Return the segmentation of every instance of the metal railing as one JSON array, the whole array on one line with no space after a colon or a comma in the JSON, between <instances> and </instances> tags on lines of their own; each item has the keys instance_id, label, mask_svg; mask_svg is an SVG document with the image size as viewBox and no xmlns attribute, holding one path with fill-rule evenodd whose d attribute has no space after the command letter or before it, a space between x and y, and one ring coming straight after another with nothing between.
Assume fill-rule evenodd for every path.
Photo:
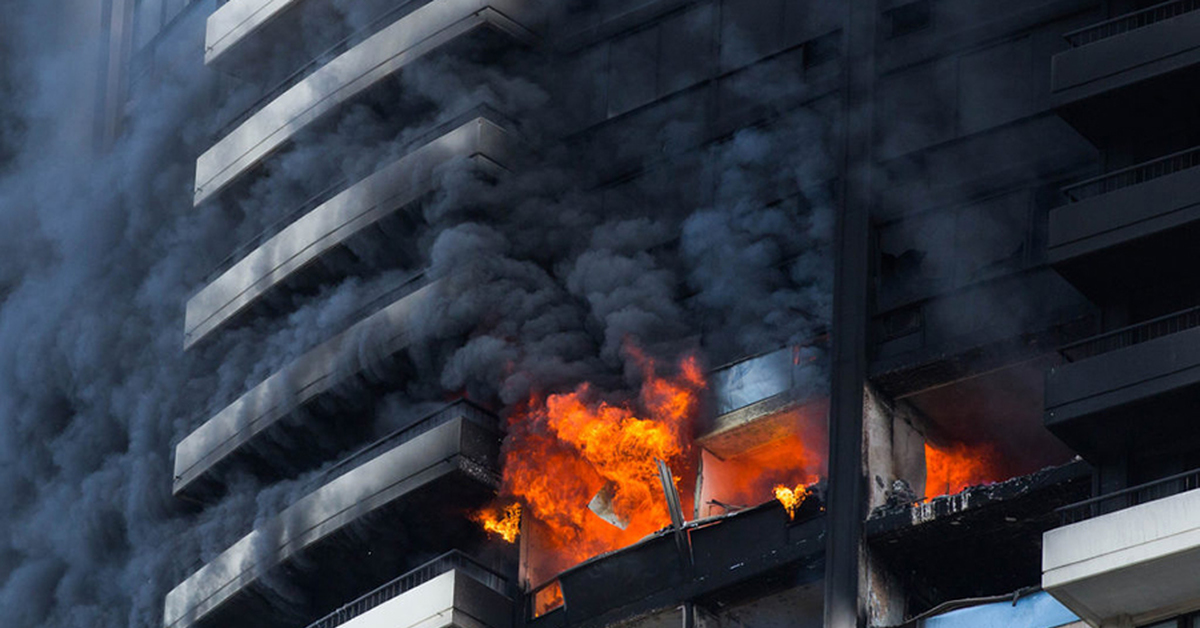
<instances>
[{"instance_id":1,"label":"metal railing","mask_svg":"<svg viewBox=\"0 0 1200 628\"><path fill-rule=\"evenodd\" d=\"M483 426L494 428L498 426L495 416L466 399L461 399L429 414L409 425L391 432L342 459L311 480L309 484L313 486L326 484L333 478L349 472L374 458L378 451L395 448L459 417Z\"/></svg>"},{"instance_id":2,"label":"metal railing","mask_svg":"<svg viewBox=\"0 0 1200 628\"><path fill-rule=\"evenodd\" d=\"M1074 523L1185 492L1200 488L1200 469L1194 469L1189 471L1103 495L1055 509L1062 525Z\"/></svg>"},{"instance_id":3,"label":"metal railing","mask_svg":"<svg viewBox=\"0 0 1200 628\"><path fill-rule=\"evenodd\" d=\"M349 180L343 177L338 179L300 204L272 222L254 236L240 244L205 276L203 283L205 287L266 241L281 232L301 217L335 196L337 192L345 188Z\"/></svg>"},{"instance_id":4,"label":"metal railing","mask_svg":"<svg viewBox=\"0 0 1200 628\"><path fill-rule=\"evenodd\" d=\"M283 79L230 119L220 123L213 135L217 139L223 138L280 95L309 76L319 68L346 51L382 30L381 25L407 11L416 0L399 0L398 4L383 14L371 20L368 24L346 36L315 56L309 61Z\"/></svg>"},{"instance_id":5,"label":"metal railing","mask_svg":"<svg viewBox=\"0 0 1200 628\"><path fill-rule=\"evenodd\" d=\"M506 596L510 596L508 580L492 569L461 552L453 550L391 581L353 601L339 608L325 617L311 624L307 628L333 628L347 622L416 587L452 570L458 570L474 578L486 586Z\"/></svg>"},{"instance_id":6,"label":"metal railing","mask_svg":"<svg viewBox=\"0 0 1200 628\"><path fill-rule=\"evenodd\" d=\"M1111 331L1060 347L1058 351L1067 361L1072 362L1092 357L1200 326L1200 306L1198 306Z\"/></svg>"},{"instance_id":7,"label":"metal railing","mask_svg":"<svg viewBox=\"0 0 1200 628\"><path fill-rule=\"evenodd\" d=\"M1079 47L1123 33L1131 31L1173 18L1186 13L1200 9L1200 0L1171 0L1166 2L1126 14L1092 25L1066 33L1064 37L1071 47Z\"/></svg>"},{"instance_id":8,"label":"metal railing","mask_svg":"<svg viewBox=\"0 0 1200 628\"><path fill-rule=\"evenodd\" d=\"M1072 202L1077 202L1188 169L1200 166L1200 147L1194 147L1143 163L1131 166L1085 180L1062 189L1063 194Z\"/></svg>"}]
</instances>

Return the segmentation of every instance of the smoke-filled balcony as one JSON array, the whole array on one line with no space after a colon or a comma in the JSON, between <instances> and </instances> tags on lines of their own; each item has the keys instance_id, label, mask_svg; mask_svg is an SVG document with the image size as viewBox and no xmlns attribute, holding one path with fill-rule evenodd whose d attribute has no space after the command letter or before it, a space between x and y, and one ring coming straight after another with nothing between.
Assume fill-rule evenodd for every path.
<instances>
[{"instance_id":1,"label":"smoke-filled balcony","mask_svg":"<svg viewBox=\"0 0 1200 628\"><path fill-rule=\"evenodd\" d=\"M1200 72L1200 3L1192 0L1171 0L1065 34L1070 48L1054 56L1052 62L1052 99L1064 117L1092 139L1101 143L1113 134L1123 132L1127 121L1143 120L1152 125L1191 109L1190 89Z\"/></svg>"},{"instance_id":2,"label":"smoke-filled balcony","mask_svg":"<svg viewBox=\"0 0 1200 628\"><path fill-rule=\"evenodd\" d=\"M1061 348L1060 352L1066 362L1048 370L1045 381L1045 424L1056 435L1084 457L1098 459L1143 447L1158 446L1172 439L1179 443L1179 434L1192 434L1194 429L1194 410L1200 398L1200 308L1193 308L1112 331Z\"/></svg>"},{"instance_id":3,"label":"smoke-filled balcony","mask_svg":"<svg viewBox=\"0 0 1200 628\"><path fill-rule=\"evenodd\" d=\"M220 490L225 473L235 469L266 477L283 477L320 464L325 456L360 438L369 421L355 420L353 409L339 406L342 389L361 384L363 374L395 371L395 356L410 343L413 318L432 301L441 283L436 282L404 291L394 302L293 361L217 413L181 441L175 448L174 494L198 499ZM285 433L291 436L285 453L272 446Z\"/></svg>"},{"instance_id":4,"label":"smoke-filled balcony","mask_svg":"<svg viewBox=\"0 0 1200 628\"><path fill-rule=\"evenodd\" d=\"M467 160L483 174L497 175L511 164L512 138L505 130L485 117L478 117L434 139L314 208L302 207L279 222L287 226L274 235L265 234L235 251L230 257L231 264L188 301L185 319L185 350L220 328L251 318L262 309L278 309L277 301L291 302L297 290L311 289L331 276L346 276L363 267L376 271L386 267L369 252L387 248L389 264L416 261L395 253L391 234L413 232L411 223L419 219L405 210L435 190L438 170L456 161Z\"/></svg>"},{"instance_id":5,"label":"smoke-filled balcony","mask_svg":"<svg viewBox=\"0 0 1200 628\"><path fill-rule=\"evenodd\" d=\"M1101 298L1132 286L1195 284L1190 262L1200 231L1200 162L1200 146L1090 179L1063 189L1069 202L1051 211L1049 221L1048 259L1062 275L1090 296Z\"/></svg>"},{"instance_id":6,"label":"smoke-filled balcony","mask_svg":"<svg viewBox=\"0 0 1200 628\"><path fill-rule=\"evenodd\" d=\"M536 40L532 3L521 0L435 0L410 13L338 56L264 105L197 159L194 202L198 205L228 186L256 165L291 141L299 133L354 101L368 98L378 90L388 88L387 79L419 60L432 54L462 49L479 52Z\"/></svg>"},{"instance_id":7,"label":"smoke-filled balcony","mask_svg":"<svg viewBox=\"0 0 1200 628\"><path fill-rule=\"evenodd\" d=\"M1074 522L1044 533L1042 587L1091 625L1143 625L1200 608L1200 581L1195 576L1200 549L1200 471L1193 471L1073 504L1060 510L1065 520Z\"/></svg>"},{"instance_id":8,"label":"smoke-filled balcony","mask_svg":"<svg viewBox=\"0 0 1200 628\"><path fill-rule=\"evenodd\" d=\"M493 493L498 482L496 473L500 436L496 426L465 415L431 426L415 426L351 457L330 471L332 478L204 565L167 595L163 621L167 628L184 628L190 626L292 626L312 621L362 592L378 586L411 566L412 556L463 547L482 536L476 525L461 515ZM308 592L302 599L279 599L292 587ZM354 570L341 569L349 561L354 562Z\"/></svg>"},{"instance_id":9,"label":"smoke-filled balcony","mask_svg":"<svg viewBox=\"0 0 1200 628\"><path fill-rule=\"evenodd\" d=\"M322 49L330 44L323 39L336 39L341 33L337 23L344 19L329 3L309 0L230 0L222 5L207 18L205 33L205 63L241 73L247 64L263 61L262 55L280 52L278 47L290 45ZM358 0L356 17L380 16L374 19L397 18L422 3L409 0ZM322 29L305 28L306 24L324 24ZM306 35L303 39L293 35L302 32Z\"/></svg>"},{"instance_id":10,"label":"smoke-filled balcony","mask_svg":"<svg viewBox=\"0 0 1200 628\"><path fill-rule=\"evenodd\" d=\"M513 610L512 599L513 586L502 574L458 551L452 551L437 558L337 609L307 628L367 628L384 625L390 628L430 628L435 625L469 628L507 628L512 625Z\"/></svg>"}]
</instances>

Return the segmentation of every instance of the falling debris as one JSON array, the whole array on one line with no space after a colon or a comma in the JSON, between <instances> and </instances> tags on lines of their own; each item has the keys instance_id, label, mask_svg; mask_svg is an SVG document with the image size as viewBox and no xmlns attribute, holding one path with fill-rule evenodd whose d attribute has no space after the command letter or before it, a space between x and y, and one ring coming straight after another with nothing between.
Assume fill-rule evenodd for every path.
<instances>
[{"instance_id":1,"label":"falling debris","mask_svg":"<svg viewBox=\"0 0 1200 628\"><path fill-rule=\"evenodd\" d=\"M588 505L588 509L601 518L620 529L624 530L628 528L629 522L615 511L613 505L616 487L615 483L610 481L606 483L602 489L592 498Z\"/></svg>"}]
</instances>

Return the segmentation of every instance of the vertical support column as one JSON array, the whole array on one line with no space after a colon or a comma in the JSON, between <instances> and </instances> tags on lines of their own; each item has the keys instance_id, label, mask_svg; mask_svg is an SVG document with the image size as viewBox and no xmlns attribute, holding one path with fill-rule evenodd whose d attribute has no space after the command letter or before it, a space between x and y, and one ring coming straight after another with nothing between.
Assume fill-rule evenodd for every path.
<instances>
[{"instance_id":1,"label":"vertical support column","mask_svg":"<svg viewBox=\"0 0 1200 628\"><path fill-rule=\"evenodd\" d=\"M843 108L842 203L836 224L829 457L830 483L827 517L824 628L862 628L867 620L860 589L863 572L863 531L866 495L863 462L863 400L866 371L866 350L870 308L869 271L873 107L877 0L849 0L844 31L845 86Z\"/></svg>"}]
</instances>

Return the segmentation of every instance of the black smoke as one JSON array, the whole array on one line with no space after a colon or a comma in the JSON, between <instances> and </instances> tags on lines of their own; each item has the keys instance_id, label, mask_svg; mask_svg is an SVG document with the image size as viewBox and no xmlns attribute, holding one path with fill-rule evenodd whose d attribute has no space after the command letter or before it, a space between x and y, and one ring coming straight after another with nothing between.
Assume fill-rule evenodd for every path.
<instances>
[{"instance_id":1,"label":"black smoke","mask_svg":"<svg viewBox=\"0 0 1200 628\"><path fill-rule=\"evenodd\" d=\"M251 529L308 491L311 475L265 487L251 478L237 479L223 499L196 513L170 495L173 446L198 425L249 388L355 320L365 300L396 278L388 274L354 274L295 298L286 311L228 332L198 350L182 351L183 305L222 258L335 180L354 181L404 153L432 124L484 104L506 113L530 146L528 162L501 181L481 180L462 166L442 171L439 193L422 207L423 226L392 246L416 256L452 289L419 320L419 340L407 355L416 374L378 402L381 423L463 390L501 406L587 380L618 391L634 380L621 345L630 338L667 357L682 347L698 347L712 365L807 338L828 325L830 294L831 171L827 119L798 105L804 95L788 92L789 74L759 76L740 97L741 126L713 133L704 112L677 108L584 129L575 121L567 97L605 79L539 50L485 64L469 57L438 60L401 76L392 87L413 116L399 121L376 103L361 104L266 165L253 185L213 206L191 207L194 158L214 140L229 82L201 69L200 49L185 64L159 68L132 84L120 111L121 133L107 145L90 113L101 41L67 35L50 3L7 3L0 11L0 312L0 604L6 626L158 627L165 593Z\"/></svg>"}]
</instances>

